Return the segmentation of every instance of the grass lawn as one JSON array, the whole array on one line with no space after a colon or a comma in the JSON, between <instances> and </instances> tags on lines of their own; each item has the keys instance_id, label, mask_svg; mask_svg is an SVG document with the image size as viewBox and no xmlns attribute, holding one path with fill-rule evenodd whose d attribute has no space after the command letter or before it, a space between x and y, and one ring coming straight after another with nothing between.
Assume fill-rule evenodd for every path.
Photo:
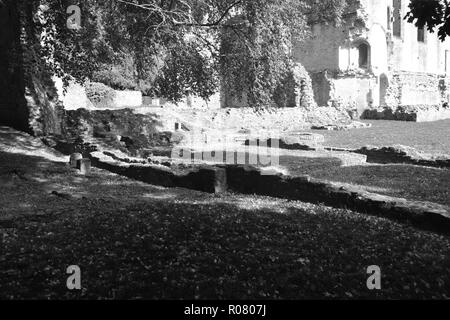
<instances>
[{"instance_id":1,"label":"grass lawn","mask_svg":"<svg viewBox=\"0 0 450 320\"><path fill-rule=\"evenodd\" d=\"M450 206L450 170L398 164L386 165L370 165L346 167L340 167L338 159L305 159L293 157L281 157L280 161L280 165L286 167L291 175L309 175L314 178L331 181L363 186L367 191L395 197L399 197L417 201L428 201Z\"/></svg>"},{"instance_id":2,"label":"grass lawn","mask_svg":"<svg viewBox=\"0 0 450 320\"><path fill-rule=\"evenodd\" d=\"M421 123L394 121L364 121L372 124L373 128L363 129L358 129L347 131L329 131L314 130L313 132L325 135L325 145L332 147L352 148L357 149L368 145L380 147L389 146L399 144L412 147L424 152L442 154L450 154L450 120L439 121L426 123Z\"/></svg>"},{"instance_id":3,"label":"grass lawn","mask_svg":"<svg viewBox=\"0 0 450 320\"><path fill-rule=\"evenodd\" d=\"M312 164L308 159L302 160L292 157L281 157L280 163L288 169L291 175L308 175L320 179L362 186L368 191L391 196L405 198L409 200L428 201L450 206L450 170L429 168L410 165L395 164L387 165L369 165L349 167L341 167L331 160L319 159ZM358 129L347 131L326 131L314 130L314 132L325 135L325 146L357 149L368 145L378 147L391 146L399 144L413 147L420 151L436 154L450 154L450 120L423 123L388 121L366 121L374 126L368 129Z\"/></svg>"},{"instance_id":4,"label":"grass lawn","mask_svg":"<svg viewBox=\"0 0 450 320\"><path fill-rule=\"evenodd\" d=\"M0 196L0 229L2 244L0 259L0 298L105 299L147 298L152 299L228 299L381 298L450 298L450 238L419 230L383 219L331 208L270 198L235 195L216 196L182 189L166 189L147 185L95 169L91 177L80 176L63 164L53 163L42 158L0 152L0 177L2 189ZM66 268L70 265L80 265L82 273L82 291L74 293L66 290ZM366 288L366 267L376 264L382 269L382 291L372 292Z\"/></svg>"}]
</instances>

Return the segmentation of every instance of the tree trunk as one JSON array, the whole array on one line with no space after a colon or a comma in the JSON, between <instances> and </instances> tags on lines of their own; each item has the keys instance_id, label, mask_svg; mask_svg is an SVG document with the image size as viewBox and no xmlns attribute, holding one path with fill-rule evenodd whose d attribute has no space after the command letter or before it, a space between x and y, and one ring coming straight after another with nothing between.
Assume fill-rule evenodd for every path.
<instances>
[{"instance_id":1,"label":"tree trunk","mask_svg":"<svg viewBox=\"0 0 450 320\"><path fill-rule=\"evenodd\" d=\"M10 126L22 131L31 132L29 124L29 112L25 96L25 85L23 59L23 53L20 40L21 30L20 16L18 6L18 1L8 0L0 3L0 99L0 125L5 125Z\"/></svg>"}]
</instances>

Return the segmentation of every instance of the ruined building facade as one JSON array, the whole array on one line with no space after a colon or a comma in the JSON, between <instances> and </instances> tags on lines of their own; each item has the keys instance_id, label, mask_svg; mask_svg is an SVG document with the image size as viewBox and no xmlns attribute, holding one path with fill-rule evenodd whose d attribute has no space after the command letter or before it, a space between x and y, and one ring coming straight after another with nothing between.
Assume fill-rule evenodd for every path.
<instances>
[{"instance_id":1,"label":"ruined building facade","mask_svg":"<svg viewBox=\"0 0 450 320\"><path fill-rule=\"evenodd\" d=\"M450 83L447 76L450 71L450 42L440 42L436 33L431 33L403 20L408 10L409 0L358 0L346 14L341 25L337 26L320 24L313 27L313 35L307 42L297 45L293 53L296 60L303 64L311 75L316 102L320 105L342 104L346 107L357 110L359 116L367 109L387 106L392 107L418 105L441 105L448 101L449 92L447 88Z\"/></svg>"}]
</instances>

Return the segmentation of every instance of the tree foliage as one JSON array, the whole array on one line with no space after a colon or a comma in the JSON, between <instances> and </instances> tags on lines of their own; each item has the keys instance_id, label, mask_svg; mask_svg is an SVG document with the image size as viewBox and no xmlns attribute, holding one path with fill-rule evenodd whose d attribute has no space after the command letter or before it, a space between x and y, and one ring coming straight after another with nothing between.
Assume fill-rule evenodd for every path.
<instances>
[{"instance_id":1,"label":"tree foliage","mask_svg":"<svg viewBox=\"0 0 450 320\"><path fill-rule=\"evenodd\" d=\"M118 87L133 87L149 94L159 95L174 101L180 100L187 92L206 98L217 92L219 81L234 94L246 92L253 107L271 105L274 92L292 66L291 52L294 41L300 41L308 37L308 28L312 23L321 22L339 23L340 18L350 0L128 0L103 1L97 0L72 1L66 0L32 0L41 2L45 23L44 50L52 67L61 74L69 74L80 80L88 78L105 82ZM66 26L67 15L66 8L71 4L80 4L82 11L82 29L70 31Z\"/></svg>"},{"instance_id":2,"label":"tree foliage","mask_svg":"<svg viewBox=\"0 0 450 320\"><path fill-rule=\"evenodd\" d=\"M406 17L409 23L413 23L417 26L422 28L426 27L430 32L434 32L437 30L439 38L443 41L450 35L450 2L446 0L412 0L409 5L409 11Z\"/></svg>"}]
</instances>

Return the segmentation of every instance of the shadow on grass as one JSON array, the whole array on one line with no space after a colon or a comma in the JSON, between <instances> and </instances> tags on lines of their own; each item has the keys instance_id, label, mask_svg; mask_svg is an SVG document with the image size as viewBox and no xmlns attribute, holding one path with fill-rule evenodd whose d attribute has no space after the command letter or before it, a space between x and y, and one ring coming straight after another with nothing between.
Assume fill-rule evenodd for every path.
<instances>
[{"instance_id":1,"label":"shadow on grass","mask_svg":"<svg viewBox=\"0 0 450 320\"><path fill-rule=\"evenodd\" d=\"M324 170L334 170L342 167L342 160L335 158L312 158L300 157L284 156L280 156L280 166L284 167L288 170L290 174L295 175L308 175L309 173Z\"/></svg>"},{"instance_id":2,"label":"shadow on grass","mask_svg":"<svg viewBox=\"0 0 450 320\"><path fill-rule=\"evenodd\" d=\"M381 219L330 208L261 197L230 195L218 196L180 189L167 189L146 185L98 170L90 177L78 176L76 172L63 164L50 162L44 158L0 152L0 176L12 181L9 188L2 191L2 203L7 210L27 203L29 212L41 211L48 215L29 217L0 228L2 235L2 253L0 257L0 298L97 299L242 299L418 298L450 296L449 287L444 285L450 281L449 255L450 239ZM383 291L372 293L366 287L366 267L374 264L380 265L386 275L383 279ZM73 264L81 266L83 291L73 293L66 289L66 268ZM60 194L88 194L86 198L66 198L49 194L52 189Z\"/></svg>"}]
</instances>

